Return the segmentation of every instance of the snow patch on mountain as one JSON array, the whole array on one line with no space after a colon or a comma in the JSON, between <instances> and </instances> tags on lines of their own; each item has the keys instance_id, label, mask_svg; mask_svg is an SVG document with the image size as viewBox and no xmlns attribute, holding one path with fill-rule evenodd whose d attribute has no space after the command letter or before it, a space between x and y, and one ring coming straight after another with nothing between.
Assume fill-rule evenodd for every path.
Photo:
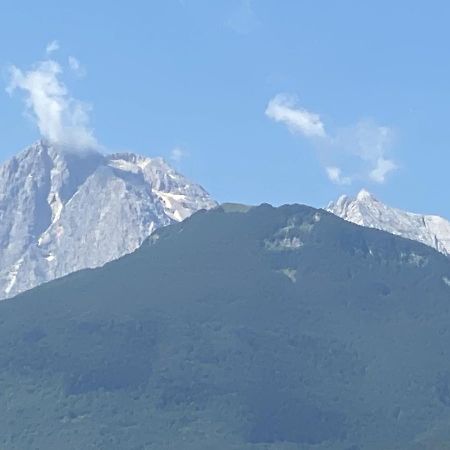
<instances>
[{"instance_id":1,"label":"snow patch on mountain","mask_svg":"<svg viewBox=\"0 0 450 450\"><path fill-rule=\"evenodd\" d=\"M355 198L343 195L335 202L331 202L326 209L330 212L348 221L355 223L359 225L383 230L402 237L421 242L450 257L450 221L435 215L425 215L408 212L388 206L379 201L371 194L365 190L361 190Z\"/></svg>"},{"instance_id":2,"label":"snow patch on mountain","mask_svg":"<svg viewBox=\"0 0 450 450\"><path fill-rule=\"evenodd\" d=\"M202 187L190 181L171 167L161 158L150 158L130 153L104 155L94 151L75 152L49 145L42 141L30 147L0 166L0 298L9 297L47 281L63 276L79 269L96 267L133 251L157 228L184 219L198 210L212 208L217 205Z\"/></svg>"}]
</instances>

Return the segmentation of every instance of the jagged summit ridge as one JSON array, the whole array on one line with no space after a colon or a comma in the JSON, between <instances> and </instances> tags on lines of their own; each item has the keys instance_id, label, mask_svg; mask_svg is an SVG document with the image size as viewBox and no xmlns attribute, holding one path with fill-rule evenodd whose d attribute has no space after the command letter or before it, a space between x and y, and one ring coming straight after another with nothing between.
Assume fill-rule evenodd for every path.
<instances>
[{"instance_id":1,"label":"jagged summit ridge","mask_svg":"<svg viewBox=\"0 0 450 450\"><path fill-rule=\"evenodd\" d=\"M172 168L161 158L150 158L130 153L120 153L104 155L95 151L75 152L39 141L0 166L0 298L9 297L42 283L83 268L96 267L135 250L152 231L161 226L182 220L198 210L211 208L217 205L202 187L190 181Z\"/></svg>"},{"instance_id":2,"label":"jagged summit ridge","mask_svg":"<svg viewBox=\"0 0 450 450\"><path fill-rule=\"evenodd\" d=\"M356 197L352 197L344 195L340 197L336 202L331 202L326 209L336 215L346 220L357 224L363 226L380 229L403 237L421 242L450 257L450 222L442 217L434 215L425 215L408 212L388 206L378 200L366 190L361 190Z\"/></svg>"}]
</instances>

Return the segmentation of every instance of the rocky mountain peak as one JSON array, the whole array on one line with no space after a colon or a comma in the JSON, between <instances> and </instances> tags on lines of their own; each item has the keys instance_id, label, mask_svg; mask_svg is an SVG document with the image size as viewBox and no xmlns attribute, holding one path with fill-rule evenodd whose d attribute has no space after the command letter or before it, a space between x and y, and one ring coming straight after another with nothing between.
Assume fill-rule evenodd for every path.
<instances>
[{"instance_id":1,"label":"rocky mountain peak","mask_svg":"<svg viewBox=\"0 0 450 450\"><path fill-rule=\"evenodd\" d=\"M162 158L151 158L131 153L120 153L104 155L96 151L72 151L68 148L51 145L42 140L29 147L0 166L0 298L8 297L47 281L87 267L96 267L135 250L152 231L161 226L182 220L198 210L211 208L217 205L202 187L192 182L169 166Z\"/></svg>"},{"instance_id":2,"label":"rocky mountain peak","mask_svg":"<svg viewBox=\"0 0 450 450\"><path fill-rule=\"evenodd\" d=\"M427 215L412 213L388 206L378 200L370 193L363 189L358 193L356 197L342 196L335 202L331 202L326 209L336 215L346 220L357 224L363 226L380 229L403 237L421 242L434 248L445 255L450 255L450 222L444 218L434 215Z\"/></svg>"}]
</instances>

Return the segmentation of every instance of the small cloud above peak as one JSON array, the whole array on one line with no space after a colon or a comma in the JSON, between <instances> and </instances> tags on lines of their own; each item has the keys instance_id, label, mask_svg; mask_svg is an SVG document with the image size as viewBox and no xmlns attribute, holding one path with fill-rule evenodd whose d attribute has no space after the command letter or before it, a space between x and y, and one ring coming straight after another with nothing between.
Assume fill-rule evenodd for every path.
<instances>
[{"instance_id":1,"label":"small cloud above peak","mask_svg":"<svg viewBox=\"0 0 450 450\"><path fill-rule=\"evenodd\" d=\"M342 170L338 167L332 166L328 166L330 167L326 167L327 176L333 183L341 185L350 185L351 183L351 178L342 175Z\"/></svg>"},{"instance_id":2,"label":"small cloud above peak","mask_svg":"<svg viewBox=\"0 0 450 450\"><path fill-rule=\"evenodd\" d=\"M275 121L285 124L290 132L300 134L311 141L318 154L324 166L327 176L331 182L341 185L349 185L356 181L370 181L381 184L385 182L389 174L398 168L397 164L388 157L393 139L393 132L391 128L378 125L374 120L361 120L355 124L349 126L337 128L332 132L328 132L319 114L311 112L299 106L295 96L284 94L278 94L269 101L265 114Z\"/></svg>"},{"instance_id":3,"label":"small cloud above peak","mask_svg":"<svg viewBox=\"0 0 450 450\"><path fill-rule=\"evenodd\" d=\"M176 147L172 149L170 153L170 158L173 162L178 163L179 163L188 155L186 151L182 148L180 147Z\"/></svg>"},{"instance_id":4,"label":"small cloud above peak","mask_svg":"<svg viewBox=\"0 0 450 450\"><path fill-rule=\"evenodd\" d=\"M63 72L61 65L54 60L48 59L35 64L28 70L23 70L15 66L10 67L10 77L9 84L6 90L11 95L18 90L25 92L25 100L26 112L35 122L43 139L50 143L66 147L74 150L89 149L98 149L99 145L89 125L90 106L70 96L68 89L61 79Z\"/></svg>"},{"instance_id":5,"label":"small cloud above peak","mask_svg":"<svg viewBox=\"0 0 450 450\"><path fill-rule=\"evenodd\" d=\"M376 164L375 168L370 172L370 178L374 181L378 183L384 183L388 174L398 168L396 164L391 160L383 157L379 157Z\"/></svg>"}]
</instances>

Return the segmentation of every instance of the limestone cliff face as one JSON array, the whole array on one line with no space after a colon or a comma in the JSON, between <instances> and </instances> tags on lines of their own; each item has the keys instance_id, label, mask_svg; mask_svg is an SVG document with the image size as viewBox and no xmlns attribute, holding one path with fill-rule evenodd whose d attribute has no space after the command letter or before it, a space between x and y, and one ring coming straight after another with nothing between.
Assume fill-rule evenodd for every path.
<instances>
[{"instance_id":1,"label":"limestone cliff face","mask_svg":"<svg viewBox=\"0 0 450 450\"><path fill-rule=\"evenodd\" d=\"M377 200L373 195L363 189L355 199L347 196L342 196L335 202L330 203L326 209L336 215L348 221L364 226L378 229L389 232L396 235L423 243L434 248L445 255L450 256L450 222L442 217L431 215L422 215L404 211L390 207Z\"/></svg>"},{"instance_id":2,"label":"limestone cliff face","mask_svg":"<svg viewBox=\"0 0 450 450\"><path fill-rule=\"evenodd\" d=\"M0 298L6 298L45 282L84 268L97 267L133 251L157 228L185 218L198 210L211 208L217 205L202 187L191 182L172 168L162 158L149 158L130 153L106 155L91 151L75 152L38 142L0 166Z\"/></svg>"}]
</instances>

